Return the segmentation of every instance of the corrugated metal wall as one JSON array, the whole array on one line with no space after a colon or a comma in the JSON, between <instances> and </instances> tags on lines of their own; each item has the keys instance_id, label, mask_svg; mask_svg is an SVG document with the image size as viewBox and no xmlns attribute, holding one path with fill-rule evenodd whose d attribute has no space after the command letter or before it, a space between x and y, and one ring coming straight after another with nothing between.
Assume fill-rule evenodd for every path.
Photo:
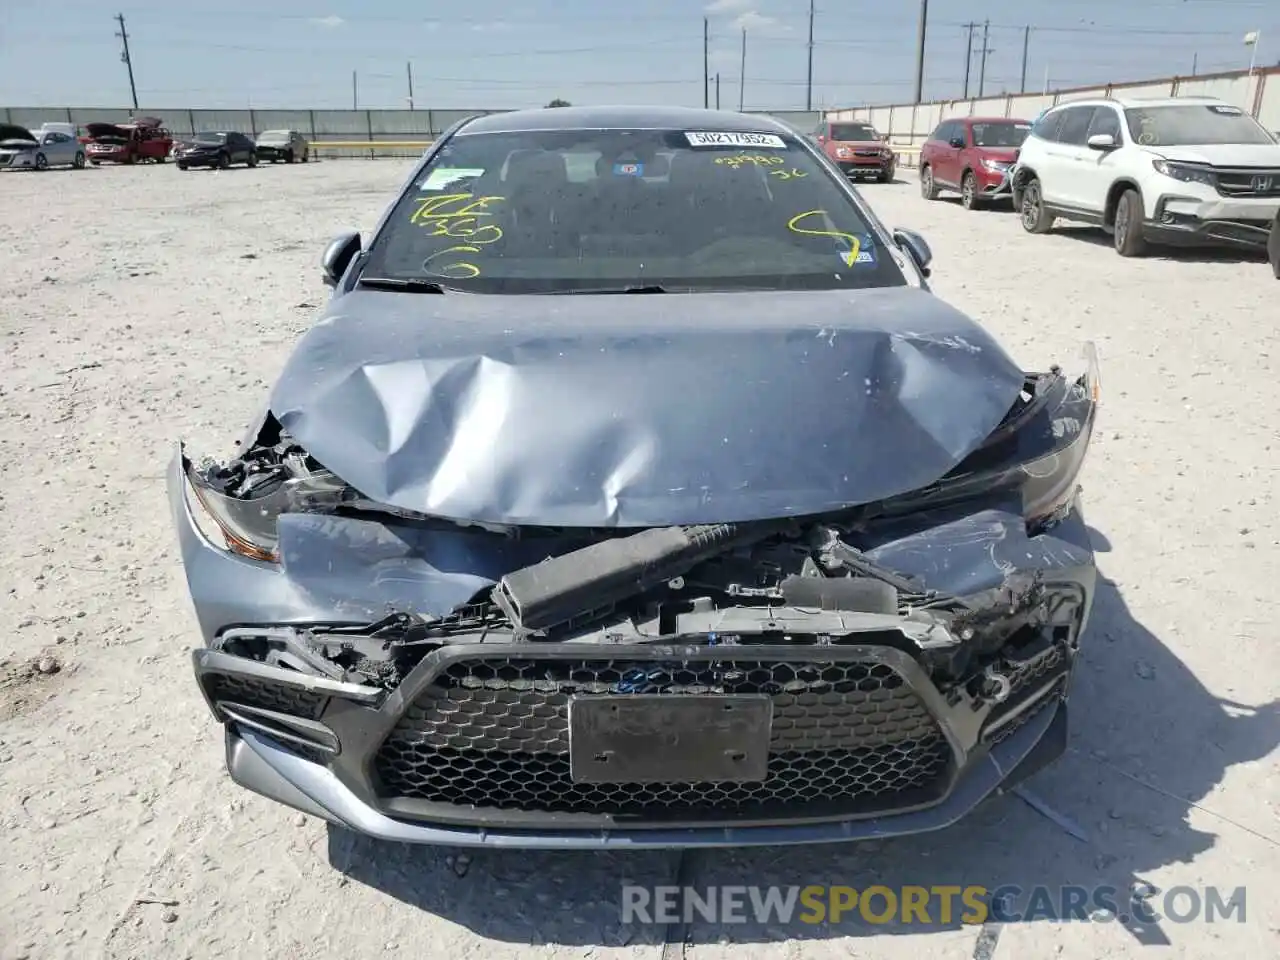
<instances>
[{"instance_id":1,"label":"corrugated metal wall","mask_svg":"<svg viewBox=\"0 0 1280 960\"><path fill-rule=\"evenodd\" d=\"M883 106L871 106L827 111L828 118L868 120L896 146L919 147L941 120L959 116L1002 116L1033 120L1051 106L1074 100L1114 95L1141 98L1160 98L1172 96L1214 96L1249 111L1269 130L1280 132L1280 66L1256 70L1252 77L1243 71L1190 78L1171 78L1057 91L1046 94L1020 94L992 98ZM910 161L914 155L909 150L904 157Z\"/></svg>"}]
</instances>

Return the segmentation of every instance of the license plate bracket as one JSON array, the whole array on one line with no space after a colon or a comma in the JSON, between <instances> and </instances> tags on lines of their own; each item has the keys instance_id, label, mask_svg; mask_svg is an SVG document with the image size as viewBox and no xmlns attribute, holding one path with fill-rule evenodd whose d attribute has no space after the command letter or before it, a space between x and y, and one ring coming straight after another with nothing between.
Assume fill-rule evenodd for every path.
<instances>
[{"instance_id":1,"label":"license plate bracket","mask_svg":"<svg viewBox=\"0 0 1280 960\"><path fill-rule=\"evenodd\" d=\"M570 770L572 780L584 783L735 782L759 782L766 778L772 717L772 700L766 695L686 695L632 694L628 695L571 697L568 707Z\"/></svg>"}]
</instances>

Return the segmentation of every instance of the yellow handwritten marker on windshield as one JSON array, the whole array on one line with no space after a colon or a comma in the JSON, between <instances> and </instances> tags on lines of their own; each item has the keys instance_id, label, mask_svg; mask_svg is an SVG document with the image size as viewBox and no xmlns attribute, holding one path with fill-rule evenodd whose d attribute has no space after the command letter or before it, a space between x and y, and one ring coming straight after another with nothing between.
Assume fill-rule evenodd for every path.
<instances>
[{"instance_id":1,"label":"yellow handwritten marker on windshield","mask_svg":"<svg viewBox=\"0 0 1280 960\"><path fill-rule=\"evenodd\" d=\"M850 244L850 251L841 254L841 258L850 268L856 263L860 250L860 240L854 235L844 232L832 230L816 230L808 229L798 226L799 221L812 216L826 216L826 210L817 209L798 214L790 219L786 225L789 230L796 233L817 236L824 236L840 239L848 240Z\"/></svg>"}]
</instances>

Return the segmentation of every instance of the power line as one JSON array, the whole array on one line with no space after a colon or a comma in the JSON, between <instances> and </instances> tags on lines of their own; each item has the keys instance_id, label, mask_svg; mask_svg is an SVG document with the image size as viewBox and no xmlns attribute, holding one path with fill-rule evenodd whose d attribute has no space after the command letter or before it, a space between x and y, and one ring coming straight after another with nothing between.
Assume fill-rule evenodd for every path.
<instances>
[{"instance_id":1,"label":"power line","mask_svg":"<svg viewBox=\"0 0 1280 960\"><path fill-rule=\"evenodd\" d=\"M118 13L114 19L118 22L120 28L116 35L122 42L122 48L121 59L127 68L133 106L134 110L138 110L138 100L128 43L128 35L125 24L125 19L122 13Z\"/></svg>"}]
</instances>

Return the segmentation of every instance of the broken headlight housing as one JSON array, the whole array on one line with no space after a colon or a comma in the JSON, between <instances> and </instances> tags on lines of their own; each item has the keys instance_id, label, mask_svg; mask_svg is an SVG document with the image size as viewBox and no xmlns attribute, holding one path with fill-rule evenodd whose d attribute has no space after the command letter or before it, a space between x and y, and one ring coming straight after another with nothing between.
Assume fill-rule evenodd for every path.
<instances>
[{"instance_id":1,"label":"broken headlight housing","mask_svg":"<svg viewBox=\"0 0 1280 960\"><path fill-rule=\"evenodd\" d=\"M277 523L281 513L313 511L332 507L344 501L351 493L350 486L318 464L299 447L282 437L279 443L250 451L250 455L224 465L208 462L198 465L184 460L186 477L200 506L230 551L253 560L275 563L279 561Z\"/></svg>"}]
</instances>

